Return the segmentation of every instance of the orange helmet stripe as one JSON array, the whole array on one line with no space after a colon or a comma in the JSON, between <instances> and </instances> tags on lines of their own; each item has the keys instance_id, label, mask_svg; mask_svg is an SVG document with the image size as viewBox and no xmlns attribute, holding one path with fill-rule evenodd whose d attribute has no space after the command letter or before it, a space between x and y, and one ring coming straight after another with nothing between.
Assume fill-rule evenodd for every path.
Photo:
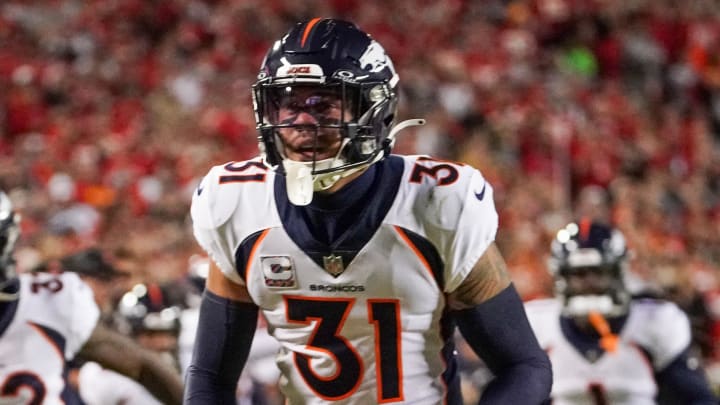
<instances>
[{"instance_id":1,"label":"orange helmet stripe","mask_svg":"<svg viewBox=\"0 0 720 405\"><path fill-rule=\"evenodd\" d=\"M587 240L589 236L592 223L591 219L587 217L583 217L580 221L579 228L579 236L582 241L583 241Z\"/></svg>"},{"instance_id":2,"label":"orange helmet stripe","mask_svg":"<svg viewBox=\"0 0 720 405\"><path fill-rule=\"evenodd\" d=\"M308 23L303 34L302 40L301 43L301 47L304 47L306 41L308 37L314 26L315 25L322 19L318 17L315 18L311 19Z\"/></svg>"}]
</instances>

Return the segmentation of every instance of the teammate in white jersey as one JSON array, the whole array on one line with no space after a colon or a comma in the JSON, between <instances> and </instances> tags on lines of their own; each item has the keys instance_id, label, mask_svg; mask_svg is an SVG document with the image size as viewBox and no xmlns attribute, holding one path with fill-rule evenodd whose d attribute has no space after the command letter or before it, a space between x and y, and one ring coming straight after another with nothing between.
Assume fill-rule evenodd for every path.
<instances>
[{"instance_id":1,"label":"teammate in white jersey","mask_svg":"<svg viewBox=\"0 0 720 405\"><path fill-rule=\"evenodd\" d=\"M620 404L637 405L663 403L670 404L717 404L696 359L689 358L690 330L687 317L674 303L651 299L632 299L625 287L623 276L627 253L624 237L618 230L598 222L584 219L560 230L553 242L550 268L556 280L558 298L533 301L526 304L528 316L542 347L548 352L553 366L554 380L551 396L554 404Z\"/></svg>"},{"instance_id":2,"label":"teammate in white jersey","mask_svg":"<svg viewBox=\"0 0 720 405\"><path fill-rule=\"evenodd\" d=\"M67 361L79 355L86 359L95 361L139 381L158 398L168 404L181 402L182 382L177 373L162 364L154 354L141 349L129 339L106 329L98 324L99 310L93 298L92 290L73 272L56 275L46 273L16 274L13 252L19 233L19 215L14 212L10 201L4 192L0 192L0 404L47 405L81 403L76 392L71 389L67 380L68 367Z\"/></svg>"},{"instance_id":3,"label":"teammate in white jersey","mask_svg":"<svg viewBox=\"0 0 720 405\"><path fill-rule=\"evenodd\" d=\"M405 403L416 404L462 404L452 335L456 325L475 350L497 375L479 402L499 404L537 404L547 399L552 379L549 361L534 337L519 297L511 283L503 259L494 243L498 220L490 184L471 166L420 157L389 155L396 131L423 120L412 120L394 125L398 100L398 77L382 46L350 22L317 18L297 24L268 51L253 91L262 156L254 160L214 166L197 189L191 209L195 237L213 260L201 308L195 349L186 379L186 404L232 404L236 381L246 361L260 310L267 321L269 333L281 344L276 360L281 372L280 387L290 404L342 403L347 404Z\"/></svg>"}]
</instances>

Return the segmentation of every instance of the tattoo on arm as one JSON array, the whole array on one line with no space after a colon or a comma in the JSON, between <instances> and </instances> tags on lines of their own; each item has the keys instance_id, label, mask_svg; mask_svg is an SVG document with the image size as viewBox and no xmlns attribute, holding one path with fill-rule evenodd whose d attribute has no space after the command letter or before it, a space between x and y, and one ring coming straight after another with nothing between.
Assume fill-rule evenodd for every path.
<instances>
[{"instance_id":1,"label":"tattoo on arm","mask_svg":"<svg viewBox=\"0 0 720 405\"><path fill-rule=\"evenodd\" d=\"M496 245L492 243L485 252L459 287L452 293L448 296L448 302L451 309L456 310L469 308L479 304L493 297L510 285L511 281L504 259Z\"/></svg>"}]
</instances>

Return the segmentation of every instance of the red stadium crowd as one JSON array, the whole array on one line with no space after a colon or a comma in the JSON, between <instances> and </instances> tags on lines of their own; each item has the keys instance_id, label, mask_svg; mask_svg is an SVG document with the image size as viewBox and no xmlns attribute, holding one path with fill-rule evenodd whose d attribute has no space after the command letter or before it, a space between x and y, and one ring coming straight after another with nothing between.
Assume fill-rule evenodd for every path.
<instances>
[{"instance_id":1,"label":"red stadium crowd","mask_svg":"<svg viewBox=\"0 0 720 405\"><path fill-rule=\"evenodd\" d=\"M351 19L385 45L401 76L401 117L425 117L429 123L399 135L397 152L427 154L474 164L493 184L501 222L498 240L520 292L528 299L552 294L552 280L545 267L550 241L558 228L579 215L598 215L614 223L625 233L633 250L632 271L637 287L672 298L691 314L697 346L716 385L720 385L720 4L715 0L515 0L319 1L261 0L34 0L4 0L0 6L0 185L10 195L23 215L23 237L18 259L25 269L95 243L116 254L137 280L161 282L185 276L191 255L199 253L188 224L189 201L194 188L211 165L255 156L257 149L250 89L268 43L299 19L325 15Z\"/></svg>"}]
</instances>

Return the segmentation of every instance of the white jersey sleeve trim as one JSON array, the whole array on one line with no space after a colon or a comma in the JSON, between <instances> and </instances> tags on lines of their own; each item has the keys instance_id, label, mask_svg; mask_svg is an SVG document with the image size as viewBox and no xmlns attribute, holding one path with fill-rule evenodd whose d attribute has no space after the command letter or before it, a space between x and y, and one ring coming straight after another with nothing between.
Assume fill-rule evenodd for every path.
<instances>
[{"instance_id":1,"label":"white jersey sleeve trim","mask_svg":"<svg viewBox=\"0 0 720 405\"><path fill-rule=\"evenodd\" d=\"M223 273L227 277L232 281L239 284L244 285L244 282L235 269L234 258L234 249L231 249L230 245L223 243L220 237L224 228L226 228L227 224L215 230L200 228L202 227L194 227L193 232L196 239L202 248L207 252L209 257L213 260Z\"/></svg>"}]
</instances>

